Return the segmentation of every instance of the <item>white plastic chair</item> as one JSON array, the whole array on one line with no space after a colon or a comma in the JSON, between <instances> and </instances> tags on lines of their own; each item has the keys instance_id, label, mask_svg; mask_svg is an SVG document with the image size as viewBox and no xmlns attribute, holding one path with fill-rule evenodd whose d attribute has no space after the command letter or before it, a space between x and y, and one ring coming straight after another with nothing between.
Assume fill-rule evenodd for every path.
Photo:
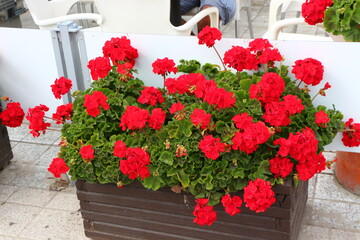
<instances>
[{"instance_id":1,"label":"white plastic chair","mask_svg":"<svg viewBox=\"0 0 360 240\"><path fill-rule=\"evenodd\" d=\"M38 25L40 29L50 29L56 27L56 24L61 22L68 21L85 20L83 19L94 20L98 23L96 24L101 24L102 20L101 15L93 13L80 13L68 14L69 10L71 9L73 5L79 2L89 2L89 0L50 0L52 1L44 0L24 0L36 25Z\"/></svg>"},{"instance_id":2,"label":"white plastic chair","mask_svg":"<svg viewBox=\"0 0 360 240\"><path fill-rule=\"evenodd\" d=\"M269 8L269 13L268 28L267 32L262 37L272 40L294 40L317 41L334 41L329 37L315 35L294 33L290 33L282 32L283 28L290 26L302 25L309 26L304 20L304 18L300 16L298 17L286 18L279 20L277 19L278 15L278 11L280 7L284 4L290 4L285 8L284 7L282 13L285 13L284 9L291 9L293 12L294 8L301 12L301 6L304 0L271 0ZM314 27L322 27L322 24L318 24Z\"/></svg>"},{"instance_id":3,"label":"white plastic chair","mask_svg":"<svg viewBox=\"0 0 360 240\"><path fill-rule=\"evenodd\" d=\"M193 28L200 20L206 16L210 16L211 27L218 27L219 18L218 9L214 7L208 8L203 11L201 11L194 16L184 24L179 26L173 26L170 21L170 0L94 0L95 5L103 19L103 21L100 25L101 31L106 32L138 33L145 34L179 35L190 35Z\"/></svg>"},{"instance_id":4,"label":"white plastic chair","mask_svg":"<svg viewBox=\"0 0 360 240\"><path fill-rule=\"evenodd\" d=\"M233 19L235 22L235 37L238 38L239 36L239 29L241 17L241 12L242 8L245 8L247 13L247 17L249 30L251 39L255 38L254 37L254 34L252 22L252 0L236 0L236 5L237 7L235 15Z\"/></svg>"}]
</instances>

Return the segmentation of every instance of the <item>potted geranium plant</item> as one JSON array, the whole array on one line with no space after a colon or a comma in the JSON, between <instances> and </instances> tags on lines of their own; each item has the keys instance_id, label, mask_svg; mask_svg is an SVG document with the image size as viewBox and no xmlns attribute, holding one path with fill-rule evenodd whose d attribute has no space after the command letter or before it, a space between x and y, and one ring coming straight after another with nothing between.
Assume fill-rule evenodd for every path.
<instances>
[{"instance_id":1,"label":"potted geranium plant","mask_svg":"<svg viewBox=\"0 0 360 240\"><path fill-rule=\"evenodd\" d=\"M88 235L93 238L119 235L132 237L174 239L185 239L190 236L206 235L206 229L194 227L189 215L193 214L193 222L202 225L211 225L210 235L231 239L240 234L249 237L261 237L271 239L283 239L296 236L307 197L306 181L329 165L322 153L325 145L330 144L338 131L344 129L343 116L339 111L321 106L314 106L309 87L320 84L325 69L318 60L311 58L302 59L295 62L290 73L288 67L280 64L284 57L265 39L256 39L250 42L248 47L234 46L227 51L221 59L223 68L208 63L202 64L195 60L182 60L177 66L171 58L157 59L153 64L153 72L163 76L164 88L146 87L140 79L133 77L135 61L139 54L126 37L108 40L103 47L103 56L90 60L88 66L94 81L89 89L73 93L74 102L59 107L52 118L63 125L62 132L61 151L48 168L56 178L67 172L73 179L77 179L78 197L81 201L85 228ZM49 126L44 120L45 112L49 110L44 104L28 110L27 118L30 122L30 130L35 137L46 131ZM198 35L199 43L213 48L220 55L213 44L222 37L220 31L214 28L205 27ZM51 86L56 99L67 93L72 86L70 79L61 77ZM331 86L326 82L316 95L324 95ZM223 211L232 216L236 214L234 223ZM181 194L180 198L164 187ZM220 211L214 205L224 205ZM16 111L8 110L8 115ZM191 210L188 205L196 205Z\"/></svg>"},{"instance_id":2,"label":"potted geranium plant","mask_svg":"<svg viewBox=\"0 0 360 240\"><path fill-rule=\"evenodd\" d=\"M302 15L307 23L311 25L314 25L318 23L323 23L326 31L334 35L341 35L347 41L360 42L360 0L306 0L302 6Z\"/></svg>"}]
</instances>

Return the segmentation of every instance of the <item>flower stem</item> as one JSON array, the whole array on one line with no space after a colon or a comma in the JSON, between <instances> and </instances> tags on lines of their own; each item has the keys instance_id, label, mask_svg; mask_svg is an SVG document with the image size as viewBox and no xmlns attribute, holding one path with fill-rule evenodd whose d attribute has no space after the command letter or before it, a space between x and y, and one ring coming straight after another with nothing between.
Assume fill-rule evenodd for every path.
<instances>
[{"instance_id":1,"label":"flower stem","mask_svg":"<svg viewBox=\"0 0 360 240\"><path fill-rule=\"evenodd\" d=\"M218 56L224 68L224 70L228 70L227 69L219 53L215 47L214 45L213 48Z\"/></svg>"}]
</instances>

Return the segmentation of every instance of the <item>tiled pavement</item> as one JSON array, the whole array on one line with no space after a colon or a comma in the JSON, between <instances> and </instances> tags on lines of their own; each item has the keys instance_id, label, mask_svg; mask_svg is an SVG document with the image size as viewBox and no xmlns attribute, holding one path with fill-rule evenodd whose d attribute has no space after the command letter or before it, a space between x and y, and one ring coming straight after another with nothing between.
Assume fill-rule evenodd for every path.
<instances>
[{"instance_id":1,"label":"tiled pavement","mask_svg":"<svg viewBox=\"0 0 360 240\"><path fill-rule=\"evenodd\" d=\"M47 167L60 148L57 145L60 135L59 131L49 131L46 135L35 139L28 133L27 126L25 125L16 129L8 129L14 156L10 165L0 172L0 240L76 240L89 239L84 236L81 215L79 211L79 203L76 197L75 186L63 186L47 172ZM334 177L332 170L328 170L316 176L310 181L308 200L298 240L360 240L360 197L352 194L340 186ZM266 30L268 8L265 0L255 0L253 8L253 21L255 37L261 37ZM27 28L36 28L28 11L27 12L18 18L0 25ZM240 24L242 38L249 38L245 11L242 11L244 21ZM230 24L223 29L224 37L234 37L234 25ZM334 159L334 153L327 152L327 159ZM309 31L305 28L300 31Z\"/></svg>"}]
</instances>

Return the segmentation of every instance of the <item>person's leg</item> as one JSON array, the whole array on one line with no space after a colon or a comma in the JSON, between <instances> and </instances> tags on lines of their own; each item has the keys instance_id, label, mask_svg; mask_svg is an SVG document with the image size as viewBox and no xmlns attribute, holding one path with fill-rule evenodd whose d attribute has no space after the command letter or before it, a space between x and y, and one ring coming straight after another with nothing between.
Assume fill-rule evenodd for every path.
<instances>
[{"instance_id":1,"label":"person's leg","mask_svg":"<svg viewBox=\"0 0 360 240\"><path fill-rule=\"evenodd\" d=\"M234 17L236 9L236 4L235 0L201 0L201 3L199 9L201 10L210 7L217 7L219 11L219 15L223 25L227 24L230 20ZM202 20L200 24L199 30L200 32L200 27L202 28L207 25L210 25L210 19L211 18L207 17Z\"/></svg>"}]
</instances>

